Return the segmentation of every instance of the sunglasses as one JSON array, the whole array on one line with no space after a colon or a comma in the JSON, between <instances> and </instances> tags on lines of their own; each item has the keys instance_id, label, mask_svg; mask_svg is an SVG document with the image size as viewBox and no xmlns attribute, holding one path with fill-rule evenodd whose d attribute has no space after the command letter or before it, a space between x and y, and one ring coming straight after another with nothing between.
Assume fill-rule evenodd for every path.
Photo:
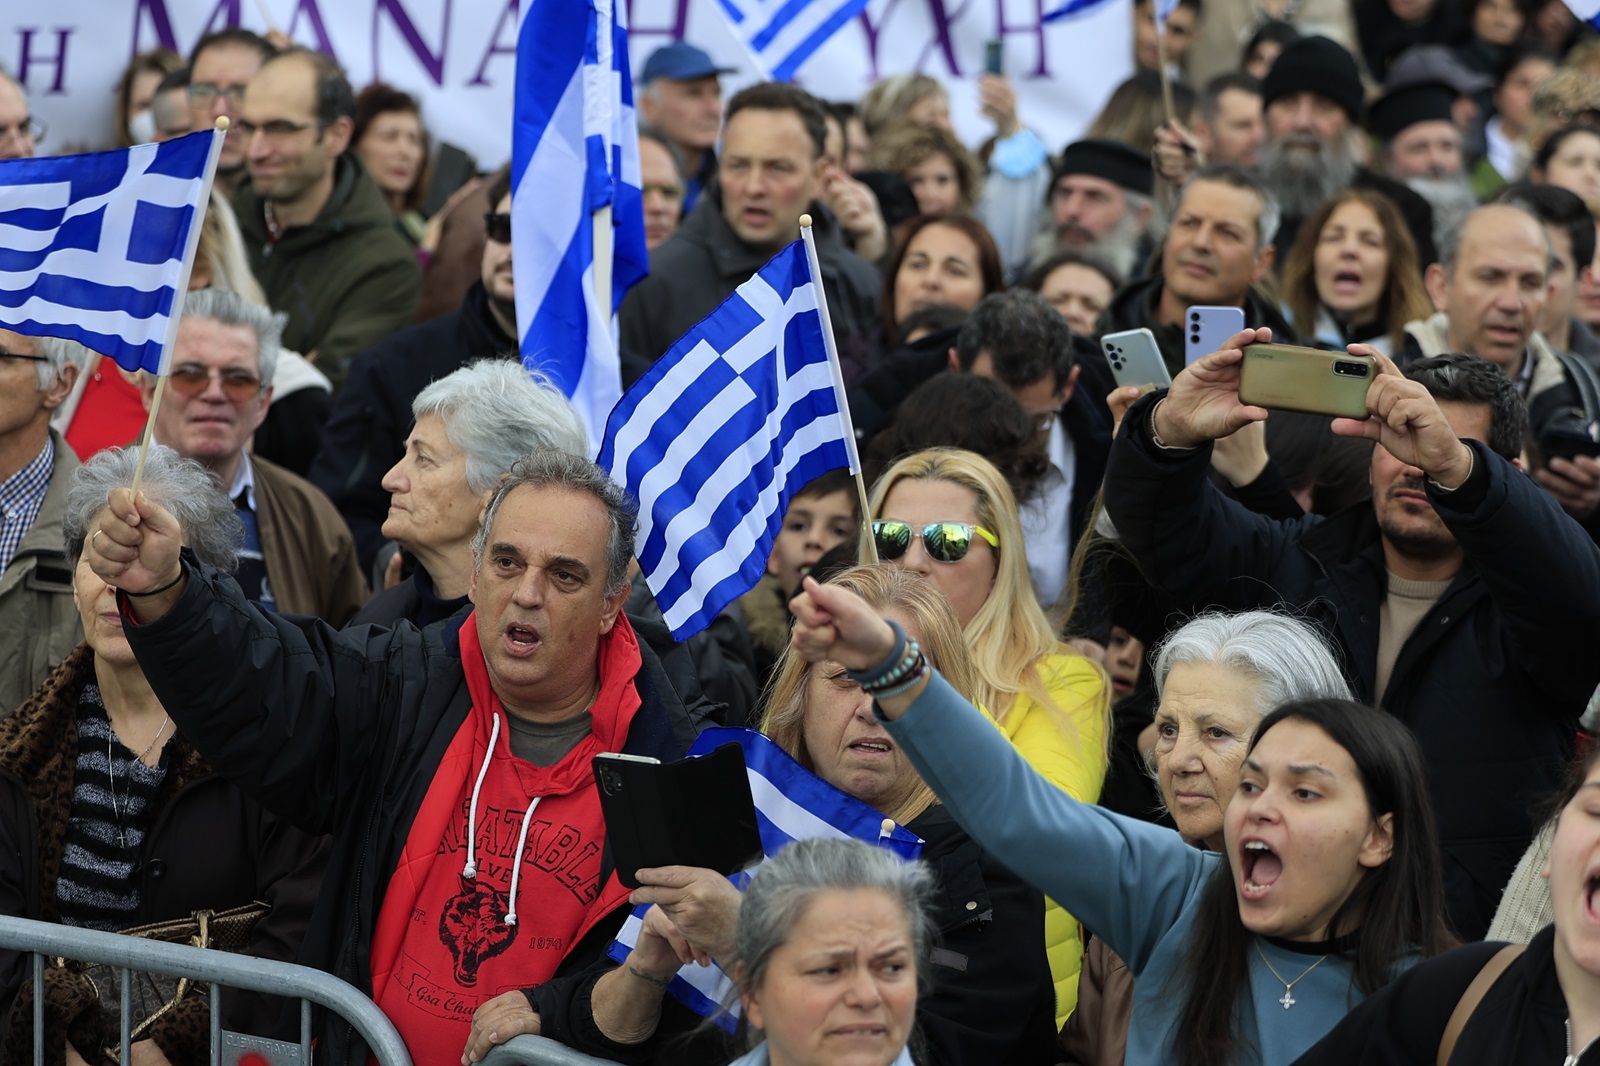
<instances>
[{"instance_id":1,"label":"sunglasses","mask_svg":"<svg viewBox=\"0 0 1600 1066\"><path fill-rule=\"evenodd\" d=\"M183 396L195 396L204 392L209 386L214 374L220 378L223 393L230 401L242 403L253 399L261 393L263 386L260 378L243 369L230 369L219 371L196 364L185 364L171 368L168 385Z\"/></svg>"},{"instance_id":2,"label":"sunglasses","mask_svg":"<svg viewBox=\"0 0 1600 1066\"><path fill-rule=\"evenodd\" d=\"M486 229L486 235L489 240L499 243L510 243L512 239L511 217L509 213L492 212L485 212L484 218Z\"/></svg>"},{"instance_id":3,"label":"sunglasses","mask_svg":"<svg viewBox=\"0 0 1600 1066\"><path fill-rule=\"evenodd\" d=\"M996 549L1000 546L996 535L982 527L966 523L950 521L934 522L917 529L905 522L896 520L879 520L872 523L872 530L879 557L884 560L898 559L907 552L913 539L918 537L922 538L924 550L932 560L945 563L957 563L968 554L975 533Z\"/></svg>"}]
</instances>

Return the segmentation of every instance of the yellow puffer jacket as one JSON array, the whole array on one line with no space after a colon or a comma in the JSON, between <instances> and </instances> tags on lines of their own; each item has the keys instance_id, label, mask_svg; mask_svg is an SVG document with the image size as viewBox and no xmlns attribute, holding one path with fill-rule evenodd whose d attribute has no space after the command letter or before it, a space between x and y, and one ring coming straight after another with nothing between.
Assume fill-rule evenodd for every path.
<instances>
[{"instance_id":1,"label":"yellow puffer jacket","mask_svg":"<svg viewBox=\"0 0 1600 1066\"><path fill-rule=\"evenodd\" d=\"M1078 655L1061 654L1048 657L1040 666L1047 690L1077 730L1075 736L1064 727L1056 715L1023 693L1006 715L1000 727L1017 750L1037 772L1084 804L1097 802L1108 767L1106 727L1103 710L1105 676L1092 662ZM1046 944L1057 1000L1057 1028L1063 1026L1075 1007L1083 949L1082 930L1077 920L1053 901L1047 899L1045 917Z\"/></svg>"}]
</instances>

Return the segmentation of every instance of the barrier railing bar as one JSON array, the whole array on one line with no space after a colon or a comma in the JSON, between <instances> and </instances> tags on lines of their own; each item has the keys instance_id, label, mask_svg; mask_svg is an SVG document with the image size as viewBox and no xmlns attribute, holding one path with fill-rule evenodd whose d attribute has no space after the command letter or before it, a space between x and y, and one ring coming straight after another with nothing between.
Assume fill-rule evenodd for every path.
<instances>
[{"instance_id":1,"label":"barrier railing bar","mask_svg":"<svg viewBox=\"0 0 1600 1066\"><path fill-rule=\"evenodd\" d=\"M526 1066L531 1063L540 1066L617 1066L613 1061L595 1058L544 1037L534 1036L519 1036L503 1044L495 1047L485 1057L480 1066Z\"/></svg>"},{"instance_id":2,"label":"barrier railing bar","mask_svg":"<svg viewBox=\"0 0 1600 1066\"><path fill-rule=\"evenodd\" d=\"M311 1028L312 1024L311 1005L308 1000L301 999L301 1029L300 1066L312 1066L312 1037Z\"/></svg>"},{"instance_id":3,"label":"barrier railing bar","mask_svg":"<svg viewBox=\"0 0 1600 1066\"><path fill-rule=\"evenodd\" d=\"M322 971L288 963L13 917L0 915L0 944L12 950L34 952L35 989L43 989L43 957L61 956L104 965L162 973L180 973L194 980L289 998L301 998L338 1012L353 1025L383 1066L411 1066L411 1058L392 1023L372 1001L350 985ZM41 1062L44 1035L43 996L35 994L35 1065ZM219 1024L217 1011L213 1009L214 1024Z\"/></svg>"},{"instance_id":4,"label":"barrier railing bar","mask_svg":"<svg viewBox=\"0 0 1600 1066\"><path fill-rule=\"evenodd\" d=\"M210 1037L210 1052L211 1066L220 1066L221 1050L221 1024L220 985L211 983L208 990ZM301 1000L303 1010L307 1001Z\"/></svg>"},{"instance_id":5,"label":"barrier railing bar","mask_svg":"<svg viewBox=\"0 0 1600 1066\"><path fill-rule=\"evenodd\" d=\"M119 1056L120 1066L130 1066L131 1050L131 969L124 965L119 971L120 985L119 997L120 1001L120 1010L119 1027L120 1039Z\"/></svg>"}]
</instances>

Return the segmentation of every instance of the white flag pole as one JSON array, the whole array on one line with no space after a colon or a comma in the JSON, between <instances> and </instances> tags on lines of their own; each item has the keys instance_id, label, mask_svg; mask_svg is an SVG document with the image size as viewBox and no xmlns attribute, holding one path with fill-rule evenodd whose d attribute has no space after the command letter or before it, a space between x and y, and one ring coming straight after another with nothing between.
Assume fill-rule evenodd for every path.
<instances>
[{"instance_id":1,"label":"white flag pole","mask_svg":"<svg viewBox=\"0 0 1600 1066\"><path fill-rule=\"evenodd\" d=\"M1153 0L1151 10L1155 25L1157 50L1158 54L1159 78L1167 126L1172 127L1175 122L1175 110L1168 66L1165 38L1165 19L1159 10L1163 0Z\"/></svg>"},{"instance_id":2,"label":"white flag pole","mask_svg":"<svg viewBox=\"0 0 1600 1066\"><path fill-rule=\"evenodd\" d=\"M198 210L188 233L179 276L174 295L174 305L170 313L157 367L155 388L140 445L140 450L130 490L133 498L137 497L154 430L154 426L163 398L184 301L188 288L199 239L204 223L221 146L225 139L230 122L226 116L218 116L215 121L206 165L201 180L203 194L198 202Z\"/></svg>"},{"instance_id":3,"label":"white flag pole","mask_svg":"<svg viewBox=\"0 0 1600 1066\"><path fill-rule=\"evenodd\" d=\"M816 293L818 309L839 415L843 424L845 441L849 459L849 468L857 487L861 518L860 545L860 561L876 566L880 562L871 532L870 508L861 468L853 425L851 419L818 256L812 232L812 216L803 213L799 218L800 231Z\"/></svg>"}]
</instances>

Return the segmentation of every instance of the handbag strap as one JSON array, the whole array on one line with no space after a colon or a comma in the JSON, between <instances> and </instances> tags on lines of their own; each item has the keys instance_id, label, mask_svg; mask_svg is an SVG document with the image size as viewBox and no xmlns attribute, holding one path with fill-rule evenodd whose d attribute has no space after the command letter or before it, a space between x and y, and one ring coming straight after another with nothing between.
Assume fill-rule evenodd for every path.
<instances>
[{"instance_id":1,"label":"handbag strap","mask_svg":"<svg viewBox=\"0 0 1600 1066\"><path fill-rule=\"evenodd\" d=\"M1525 944L1510 944L1505 946L1489 959L1467 988L1451 1015L1442 1036L1437 1059L1437 1066L1447 1066L1462 1032L1473 1014L1489 990L1504 972L1525 951Z\"/></svg>"}]
</instances>

